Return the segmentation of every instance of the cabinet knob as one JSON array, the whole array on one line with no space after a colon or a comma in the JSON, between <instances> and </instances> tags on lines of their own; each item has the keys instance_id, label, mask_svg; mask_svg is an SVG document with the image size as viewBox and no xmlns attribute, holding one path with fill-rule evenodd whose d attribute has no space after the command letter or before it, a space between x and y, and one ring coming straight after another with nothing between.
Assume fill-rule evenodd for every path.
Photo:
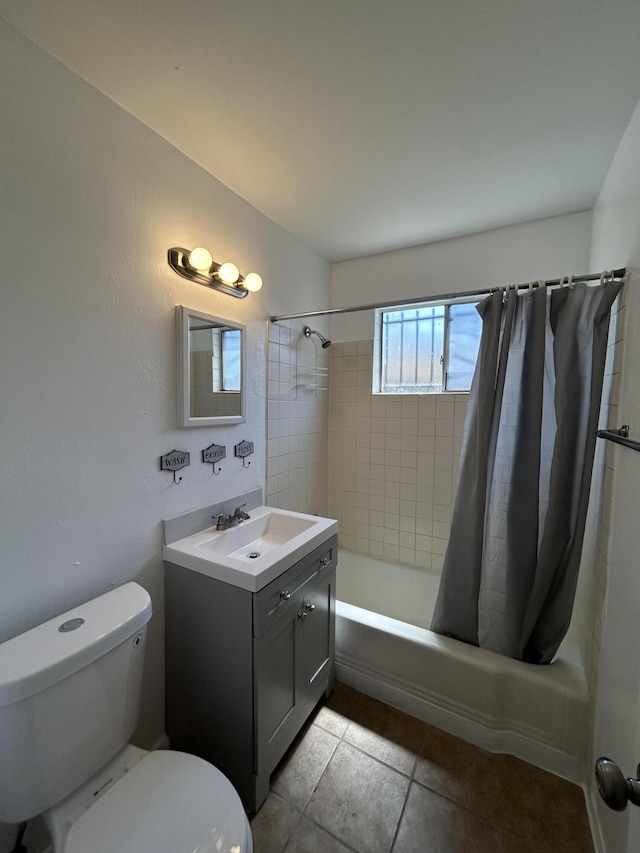
<instances>
[{"instance_id":1,"label":"cabinet knob","mask_svg":"<svg viewBox=\"0 0 640 853\"><path fill-rule=\"evenodd\" d=\"M291 597L291 592L288 590L282 590L280 593L280 598L283 600L289 600Z\"/></svg>"},{"instance_id":2,"label":"cabinet knob","mask_svg":"<svg viewBox=\"0 0 640 853\"><path fill-rule=\"evenodd\" d=\"M320 565L323 567L327 566L329 562L329 557L327 556L320 558Z\"/></svg>"},{"instance_id":3,"label":"cabinet knob","mask_svg":"<svg viewBox=\"0 0 640 853\"><path fill-rule=\"evenodd\" d=\"M316 608L316 605L312 603L306 603L303 610L297 615L301 619L305 619L309 614L314 612Z\"/></svg>"}]
</instances>

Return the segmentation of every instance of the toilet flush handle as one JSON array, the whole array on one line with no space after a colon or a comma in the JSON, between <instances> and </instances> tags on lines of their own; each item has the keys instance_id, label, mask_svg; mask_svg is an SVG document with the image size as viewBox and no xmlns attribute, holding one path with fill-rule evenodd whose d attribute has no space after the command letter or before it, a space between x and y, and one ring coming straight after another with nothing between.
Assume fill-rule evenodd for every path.
<instances>
[{"instance_id":1,"label":"toilet flush handle","mask_svg":"<svg viewBox=\"0 0 640 853\"><path fill-rule=\"evenodd\" d=\"M612 809L618 811L624 811L629 801L636 806L640 806L640 778L625 778L617 763L607 757L601 757L596 761L595 770L598 792L605 803ZM639 763L636 776L640 777L640 765Z\"/></svg>"}]
</instances>

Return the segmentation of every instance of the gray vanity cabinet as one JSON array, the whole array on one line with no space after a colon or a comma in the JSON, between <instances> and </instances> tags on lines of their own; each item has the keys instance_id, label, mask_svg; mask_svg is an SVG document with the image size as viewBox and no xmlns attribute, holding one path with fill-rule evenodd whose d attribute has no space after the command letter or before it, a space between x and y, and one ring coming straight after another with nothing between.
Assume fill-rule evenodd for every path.
<instances>
[{"instance_id":1,"label":"gray vanity cabinet","mask_svg":"<svg viewBox=\"0 0 640 853\"><path fill-rule=\"evenodd\" d=\"M248 811L256 811L268 794L270 776L322 695L330 689L333 673L335 622L335 584L337 541L335 535L256 594L167 562L165 578L166 623L167 731L172 748L200 755L223 771L236 787Z\"/></svg>"}]
</instances>

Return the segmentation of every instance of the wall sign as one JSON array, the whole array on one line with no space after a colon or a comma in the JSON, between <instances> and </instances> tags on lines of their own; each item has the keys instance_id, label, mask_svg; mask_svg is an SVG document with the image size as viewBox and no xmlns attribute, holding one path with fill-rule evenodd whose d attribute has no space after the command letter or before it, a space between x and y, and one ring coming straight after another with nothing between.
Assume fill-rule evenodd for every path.
<instances>
[{"instance_id":1,"label":"wall sign","mask_svg":"<svg viewBox=\"0 0 640 853\"><path fill-rule=\"evenodd\" d=\"M249 441L243 440L243 441L234 446L235 456L242 458L243 462L243 468L247 467L252 463L248 462L245 465L245 458L250 455L254 452L254 443Z\"/></svg>"},{"instance_id":2,"label":"wall sign","mask_svg":"<svg viewBox=\"0 0 640 853\"><path fill-rule=\"evenodd\" d=\"M213 473L217 476L221 470L220 466L216 472L215 464L225 458L226 458L226 446L214 444L202 450L202 461L205 463L209 463L213 465Z\"/></svg>"},{"instance_id":3,"label":"wall sign","mask_svg":"<svg viewBox=\"0 0 640 853\"><path fill-rule=\"evenodd\" d=\"M182 480L181 476L176 479L176 471L181 469L190 465L190 453L173 449L170 453L160 457L161 470L169 470L173 472L174 479L174 483L177 484Z\"/></svg>"}]
</instances>

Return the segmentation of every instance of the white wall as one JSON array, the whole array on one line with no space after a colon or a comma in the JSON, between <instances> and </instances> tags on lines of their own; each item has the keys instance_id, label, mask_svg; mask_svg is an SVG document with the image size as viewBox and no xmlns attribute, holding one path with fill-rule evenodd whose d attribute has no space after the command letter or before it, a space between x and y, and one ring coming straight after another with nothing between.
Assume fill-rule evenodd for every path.
<instances>
[{"instance_id":1,"label":"white wall","mask_svg":"<svg viewBox=\"0 0 640 853\"><path fill-rule=\"evenodd\" d=\"M334 264L332 268L331 293L331 307L340 307L476 290L539 279L588 272L591 213L585 212L526 223L445 241ZM360 312L331 317L331 339L337 341L362 340L373 336L372 312Z\"/></svg>"},{"instance_id":2,"label":"white wall","mask_svg":"<svg viewBox=\"0 0 640 853\"><path fill-rule=\"evenodd\" d=\"M0 441L3 483L0 492L0 642L117 584L136 579L149 589L154 603L142 723L137 741L147 746L164 730L163 670L162 519L265 484L266 319L270 314L328 304L329 265L67 69L0 21L0 255L2 259L0 329ZM175 305L179 304L248 324L248 415L246 424L231 427L176 429ZM207 245L218 260L231 259L244 271L257 270L265 279L262 292L239 301L181 279L166 264L169 247ZM159 466L159 457L175 448L191 451L192 463L179 486ZM200 461L202 449L215 441L228 446L228 457L219 477ZM250 468L243 470L231 447L244 438L256 442Z\"/></svg>"},{"instance_id":3,"label":"white wall","mask_svg":"<svg viewBox=\"0 0 640 853\"><path fill-rule=\"evenodd\" d=\"M640 649L637 626L640 609L640 569L637 556L640 551L638 484L640 480L640 454L625 448L616 448L614 452L613 498L606 572L606 587L600 656L593 757L604 754L618 761L626 775L634 775L640 756L640 671L638 664ZM594 210L591 265L595 268L626 265L632 271L626 299L622 383L616 400L618 422L609 425L631 424L631 437L640 440L640 301L638 290L640 281L640 108L639 104L619 148ZM602 835L602 850L611 853L631 852L640 849L640 812L634 807L621 814L610 811L597 800L592 782L595 811Z\"/></svg>"}]
</instances>

